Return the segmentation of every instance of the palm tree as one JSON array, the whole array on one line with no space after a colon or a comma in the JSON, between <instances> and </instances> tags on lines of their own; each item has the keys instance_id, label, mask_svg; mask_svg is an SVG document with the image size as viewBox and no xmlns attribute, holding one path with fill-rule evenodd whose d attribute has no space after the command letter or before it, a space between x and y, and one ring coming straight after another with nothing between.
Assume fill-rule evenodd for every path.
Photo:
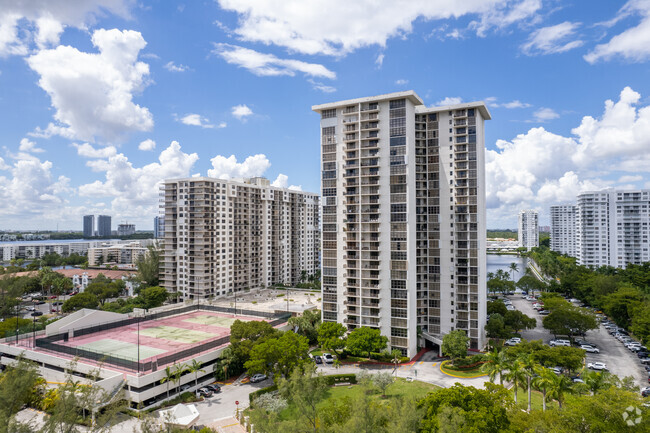
<instances>
[{"instance_id":1,"label":"palm tree","mask_svg":"<svg viewBox=\"0 0 650 433\"><path fill-rule=\"evenodd\" d=\"M174 380L174 374L170 367L171 366L167 366L164 371L165 371L165 377L162 378L160 382L161 384L166 383L167 383L167 398L169 398L169 383Z\"/></svg>"},{"instance_id":2,"label":"palm tree","mask_svg":"<svg viewBox=\"0 0 650 433\"><path fill-rule=\"evenodd\" d=\"M485 358L487 362L481 366L481 371L487 374L490 380L493 384L498 373L500 381L500 384L503 385L504 374L503 373L507 366L507 360L506 355L504 350L499 352L496 348L492 350L494 351L488 353Z\"/></svg>"},{"instance_id":3,"label":"palm tree","mask_svg":"<svg viewBox=\"0 0 650 433\"><path fill-rule=\"evenodd\" d=\"M531 380L535 373L535 369L538 365L536 361L530 355L526 355L521 357L523 367L527 382L528 402L527 411L530 412L532 407Z\"/></svg>"},{"instance_id":4,"label":"palm tree","mask_svg":"<svg viewBox=\"0 0 650 433\"><path fill-rule=\"evenodd\" d=\"M201 372L205 372L205 370L201 369L202 363L199 362L195 359L193 359L191 364L187 367L187 371L195 374L195 386L199 385L198 384L198 373Z\"/></svg>"},{"instance_id":5,"label":"palm tree","mask_svg":"<svg viewBox=\"0 0 650 433\"><path fill-rule=\"evenodd\" d=\"M541 366L538 366L536 369L538 376L533 379L533 384L538 388L542 390L543 398L543 411L547 410L546 409L547 397L547 389L551 387L555 380L555 373L549 369Z\"/></svg>"},{"instance_id":6,"label":"palm tree","mask_svg":"<svg viewBox=\"0 0 650 433\"><path fill-rule=\"evenodd\" d=\"M519 269L517 264L513 262L509 265L509 269L511 274L513 283L514 283L514 273L519 271Z\"/></svg>"},{"instance_id":7,"label":"palm tree","mask_svg":"<svg viewBox=\"0 0 650 433\"><path fill-rule=\"evenodd\" d=\"M549 389L549 395L558 402L559 408L562 409L562 405L564 398L567 393L571 392L572 388L572 383L571 379L564 375L560 374L555 376L552 384Z\"/></svg>"},{"instance_id":8,"label":"palm tree","mask_svg":"<svg viewBox=\"0 0 650 433\"><path fill-rule=\"evenodd\" d=\"M517 405L517 397L518 385L519 381L523 379L524 375L525 368L524 364L521 359L517 358L508 364L508 372L506 378L513 381L514 397L514 401Z\"/></svg>"},{"instance_id":9,"label":"palm tree","mask_svg":"<svg viewBox=\"0 0 650 433\"><path fill-rule=\"evenodd\" d=\"M177 386L177 388L176 392L178 393L178 386L180 383L181 378L183 374L187 371L188 371L188 367L184 365L180 365L174 364L173 376L173 380L174 382Z\"/></svg>"},{"instance_id":10,"label":"palm tree","mask_svg":"<svg viewBox=\"0 0 650 433\"><path fill-rule=\"evenodd\" d=\"M600 391L610 386L611 374L607 372L588 371L584 371L581 375L584 381L586 386L593 395L597 394Z\"/></svg>"}]
</instances>

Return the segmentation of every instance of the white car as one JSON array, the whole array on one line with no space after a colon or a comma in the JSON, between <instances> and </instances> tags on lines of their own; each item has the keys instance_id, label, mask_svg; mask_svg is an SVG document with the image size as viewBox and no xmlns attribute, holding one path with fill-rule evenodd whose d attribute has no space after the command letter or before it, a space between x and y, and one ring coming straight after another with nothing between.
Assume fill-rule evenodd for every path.
<instances>
[{"instance_id":1,"label":"white car","mask_svg":"<svg viewBox=\"0 0 650 433\"><path fill-rule=\"evenodd\" d=\"M521 343L521 339L517 337L514 337L510 339L506 341L505 341L504 345L510 346L514 346L520 343Z\"/></svg>"},{"instance_id":2,"label":"white car","mask_svg":"<svg viewBox=\"0 0 650 433\"><path fill-rule=\"evenodd\" d=\"M507 311L514 311L516 310L514 306L510 305L507 305L506 307Z\"/></svg>"},{"instance_id":3,"label":"white car","mask_svg":"<svg viewBox=\"0 0 650 433\"><path fill-rule=\"evenodd\" d=\"M252 383L256 383L261 382L267 379L267 376L264 374L255 374L250 378L250 382Z\"/></svg>"},{"instance_id":4,"label":"white car","mask_svg":"<svg viewBox=\"0 0 650 433\"><path fill-rule=\"evenodd\" d=\"M552 347L559 346L565 346L570 347L571 345L569 341L567 340L560 339L556 340L551 340L548 344Z\"/></svg>"},{"instance_id":5,"label":"white car","mask_svg":"<svg viewBox=\"0 0 650 433\"><path fill-rule=\"evenodd\" d=\"M326 364L331 364L334 362L334 358L333 357L330 353L324 353L323 355L323 359Z\"/></svg>"},{"instance_id":6,"label":"white car","mask_svg":"<svg viewBox=\"0 0 650 433\"><path fill-rule=\"evenodd\" d=\"M605 371L608 371L608 369L605 363L601 362L595 362L593 363L588 363L587 366L589 369Z\"/></svg>"},{"instance_id":7,"label":"white car","mask_svg":"<svg viewBox=\"0 0 650 433\"><path fill-rule=\"evenodd\" d=\"M589 345L582 345L579 347L589 353L599 353L599 349Z\"/></svg>"}]
</instances>

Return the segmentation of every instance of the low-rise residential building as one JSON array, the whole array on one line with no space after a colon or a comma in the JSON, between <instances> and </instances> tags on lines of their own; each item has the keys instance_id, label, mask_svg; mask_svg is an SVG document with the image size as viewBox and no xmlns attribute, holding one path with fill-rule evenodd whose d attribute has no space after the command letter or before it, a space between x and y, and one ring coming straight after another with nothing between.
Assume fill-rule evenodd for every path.
<instances>
[{"instance_id":1,"label":"low-rise residential building","mask_svg":"<svg viewBox=\"0 0 650 433\"><path fill-rule=\"evenodd\" d=\"M139 242L129 242L97 247L91 247L88 251L88 262L89 266L99 266L105 264L126 265L135 268L137 261L147 253L148 249Z\"/></svg>"}]
</instances>

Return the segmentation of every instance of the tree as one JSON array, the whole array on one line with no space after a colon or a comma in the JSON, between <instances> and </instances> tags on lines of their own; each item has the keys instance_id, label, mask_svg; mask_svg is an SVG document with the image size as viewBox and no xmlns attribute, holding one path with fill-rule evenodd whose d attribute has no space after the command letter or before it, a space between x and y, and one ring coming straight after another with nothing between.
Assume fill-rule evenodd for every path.
<instances>
[{"instance_id":1,"label":"tree","mask_svg":"<svg viewBox=\"0 0 650 433\"><path fill-rule=\"evenodd\" d=\"M387 388L394 383L394 377L388 372L381 372L374 375L372 380L374 385L381 391L382 397L385 397Z\"/></svg>"},{"instance_id":2,"label":"tree","mask_svg":"<svg viewBox=\"0 0 650 433\"><path fill-rule=\"evenodd\" d=\"M186 365L180 364L174 364L173 367L173 377L172 381L178 386L184 373L188 371L188 367ZM178 387L176 391L177 393L178 391Z\"/></svg>"},{"instance_id":3,"label":"tree","mask_svg":"<svg viewBox=\"0 0 650 433\"><path fill-rule=\"evenodd\" d=\"M493 301L488 301L487 304L487 313L488 315L499 314L504 317L507 312L508 312L507 308L505 304L502 300L497 300Z\"/></svg>"},{"instance_id":4,"label":"tree","mask_svg":"<svg viewBox=\"0 0 650 433\"><path fill-rule=\"evenodd\" d=\"M561 375L555 375L552 383L549 388L549 396L557 401L560 409L562 409L566 394L571 392L572 386L572 382L570 378L564 375L560 374Z\"/></svg>"},{"instance_id":5,"label":"tree","mask_svg":"<svg viewBox=\"0 0 650 433\"><path fill-rule=\"evenodd\" d=\"M545 289L545 284L535 277L531 275L524 275L516 282L516 287L528 293L531 293L537 291L541 291Z\"/></svg>"},{"instance_id":6,"label":"tree","mask_svg":"<svg viewBox=\"0 0 650 433\"><path fill-rule=\"evenodd\" d=\"M281 395L291 401L299 413L298 422L306 426L304 430L315 432L319 431L319 416L318 405L323 399L327 393L328 387L324 378L320 375L315 374L316 369L314 364L309 363L300 368L294 368L289 379L280 379L278 387Z\"/></svg>"},{"instance_id":7,"label":"tree","mask_svg":"<svg viewBox=\"0 0 650 433\"><path fill-rule=\"evenodd\" d=\"M158 245L150 245L144 255L140 256L136 262L136 264L138 271L138 278L143 284L145 281L147 286L158 286L159 282L160 262L162 250Z\"/></svg>"},{"instance_id":8,"label":"tree","mask_svg":"<svg viewBox=\"0 0 650 433\"><path fill-rule=\"evenodd\" d=\"M484 358L486 362L481 366L480 370L488 375L490 382L494 383L494 380L498 373L500 381L500 384L503 385L503 381L504 377L503 372L507 369L508 363L505 351L497 351L497 349L493 349L492 351L487 354Z\"/></svg>"},{"instance_id":9,"label":"tree","mask_svg":"<svg viewBox=\"0 0 650 433\"><path fill-rule=\"evenodd\" d=\"M592 395L594 395L605 389L609 388L614 385L613 377L612 377L611 373L603 371L601 372L585 370L581 375L585 385Z\"/></svg>"},{"instance_id":10,"label":"tree","mask_svg":"<svg viewBox=\"0 0 650 433\"><path fill-rule=\"evenodd\" d=\"M343 325L337 322L323 322L318 329L318 343L321 347L332 351L339 357L340 355L338 351L345 348L346 344L345 334L347 330Z\"/></svg>"},{"instance_id":11,"label":"tree","mask_svg":"<svg viewBox=\"0 0 650 433\"><path fill-rule=\"evenodd\" d=\"M165 288L157 286L151 286L145 288L141 290L138 298L141 298L142 300L143 307L149 309L158 307L162 305L167 299L169 295Z\"/></svg>"},{"instance_id":12,"label":"tree","mask_svg":"<svg viewBox=\"0 0 650 433\"><path fill-rule=\"evenodd\" d=\"M377 329L366 327L355 328L348 336L347 341L347 349L356 354L366 353L369 359L371 352L379 352L387 346L388 338L381 335L379 330Z\"/></svg>"},{"instance_id":13,"label":"tree","mask_svg":"<svg viewBox=\"0 0 650 433\"><path fill-rule=\"evenodd\" d=\"M117 284L100 282L94 281L88 285L84 291L84 293L89 293L95 295L102 306L106 300L106 299L118 297L121 290Z\"/></svg>"},{"instance_id":14,"label":"tree","mask_svg":"<svg viewBox=\"0 0 650 433\"><path fill-rule=\"evenodd\" d=\"M309 347L307 338L296 334L291 331L287 331L278 338L269 339L254 345L250 353L250 359L244 363L244 367L251 373L268 373L272 371L278 376L282 376L286 377L297 367L304 363L308 358Z\"/></svg>"},{"instance_id":15,"label":"tree","mask_svg":"<svg viewBox=\"0 0 650 433\"><path fill-rule=\"evenodd\" d=\"M288 324L293 327L295 332L308 338L310 344L316 343L318 336L318 330L321 320L321 315L320 310L305 310L302 315L289 318Z\"/></svg>"},{"instance_id":16,"label":"tree","mask_svg":"<svg viewBox=\"0 0 650 433\"><path fill-rule=\"evenodd\" d=\"M606 296L603 301L603 308L607 315L613 319L617 325L625 328L629 328L636 308L644 302L644 294L638 289L634 287L620 287L617 291Z\"/></svg>"},{"instance_id":17,"label":"tree","mask_svg":"<svg viewBox=\"0 0 650 433\"><path fill-rule=\"evenodd\" d=\"M577 335L583 335L589 330L598 328L598 324L594 316L577 307L567 306L559 306L543 319L543 326L555 335L566 335L570 336Z\"/></svg>"},{"instance_id":18,"label":"tree","mask_svg":"<svg viewBox=\"0 0 650 433\"><path fill-rule=\"evenodd\" d=\"M467 347L469 339L464 331L460 330L454 330L444 336L441 349L443 354L450 357L453 362L459 359L467 357Z\"/></svg>"},{"instance_id":19,"label":"tree","mask_svg":"<svg viewBox=\"0 0 650 433\"><path fill-rule=\"evenodd\" d=\"M514 277L515 273L519 271L518 265L514 262L509 265L509 270L511 274L513 283L514 283Z\"/></svg>"},{"instance_id":20,"label":"tree","mask_svg":"<svg viewBox=\"0 0 650 433\"><path fill-rule=\"evenodd\" d=\"M505 326L511 330L511 332L516 332L520 330L529 329L534 329L537 323L536 319L532 318L517 310L513 310L511 311L507 311L503 317L504 317Z\"/></svg>"},{"instance_id":21,"label":"tree","mask_svg":"<svg viewBox=\"0 0 650 433\"><path fill-rule=\"evenodd\" d=\"M489 383L485 383L485 389L479 389L464 386L458 383L451 387L438 389L430 393L420 401L420 405L424 410L424 416L420 426L423 433L440 431L442 422L450 418L449 414L445 417L439 416L446 407L455 409L454 419L464 426L460 431L490 433L496 433L507 431L510 424L507 413L508 409L512 407L512 402L508 391L503 387Z\"/></svg>"},{"instance_id":22,"label":"tree","mask_svg":"<svg viewBox=\"0 0 650 433\"><path fill-rule=\"evenodd\" d=\"M4 431L12 418L23 406L31 401L34 402L34 391L37 386L39 377L37 367L32 363L21 358L19 358L17 363L7 367L6 371L0 375L0 431Z\"/></svg>"},{"instance_id":23,"label":"tree","mask_svg":"<svg viewBox=\"0 0 650 433\"><path fill-rule=\"evenodd\" d=\"M75 311L86 308L89 309L94 309L98 307L99 302L96 296L90 293L84 292L73 296L64 302L62 307L62 311L67 313Z\"/></svg>"},{"instance_id":24,"label":"tree","mask_svg":"<svg viewBox=\"0 0 650 433\"><path fill-rule=\"evenodd\" d=\"M170 382L174 381L174 372L171 368L170 366L167 366L164 371L165 371L165 376L160 380L160 384L167 383L167 398L169 398L169 388Z\"/></svg>"},{"instance_id":25,"label":"tree","mask_svg":"<svg viewBox=\"0 0 650 433\"><path fill-rule=\"evenodd\" d=\"M533 380L533 384L538 388L542 390L543 400L543 411L546 411L547 403L547 390L553 386L555 379L556 374L551 370L547 368L541 366L537 366L536 371L537 376Z\"/></svg>"},{"instance_id":26,"label":"tree","mask_svg":"<svg viewBox=\"0 0 650 433\"><path fill-rule=\"evenodd\" d=\"M198 373L202 373L206 371L202 369L201 370L202 364L202 363L197 361L196 359L193 359L191 364L187 366L187 371L191 374L193 373L195 376L195 386L199 385L198 384Z\"/></svg>"},{"instance_id":27,"label":"tree","mask_svg":"<svg viewBox=\"0 0 650 433\"><path fill-rule=\"evenodd\" d=\"M524 374L526 378L527 384L527 392L528 402L527 411L530 412L532 403L531 382L533 377L536 373L535 370L538 366L534 359L531 355L525 355L521 360Z\"/></svg>"}]
</instances>

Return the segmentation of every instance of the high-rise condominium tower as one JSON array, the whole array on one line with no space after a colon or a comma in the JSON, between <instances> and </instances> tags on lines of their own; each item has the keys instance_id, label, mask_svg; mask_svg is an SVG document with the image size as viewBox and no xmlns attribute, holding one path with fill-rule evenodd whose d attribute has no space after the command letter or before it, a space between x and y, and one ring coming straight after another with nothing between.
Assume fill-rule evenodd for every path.
<instances>
[{"instance_id":1,"label":"high-rise condominium tower","mask_svg":"<svg viewBox=\"0 0 650 433\"><path fill-rule=\"evenodd\" d=\"M164 216L157 216L155 217L154 218L154 238L156 239L160 239L164 237Z\"/></svg>"},{"instance_id":2,"label":"high-rise condominium tower","mask_svg":"<svg viewBox=\"0 0 650 433\"><path fill-rule=\"evenodd\" d=\"M577 200L576 256L580 265L596 267L609 266L625 268L629 264L639 264L650 261L650 190L622 190L609 189L595 192L584 192L578 195Z\"/></svg>"},{"instance_id":3,"label":"high-rise condominium tower","mask_svg":"<svg viewBox=\"0 0 650 433\"><path fill-rule=\"evenodd\" d=\"M551 221L550 246L551 250L571 256L576 256L576 214L577 210L575 205L557 205L550 207Z\"/></svg>"},{"instance_id":4,"label":"high-rise condominium tower","mask_svg":"<svg viewBox=\"0 0 650 433\"><path fill-rule=\"evenodd\" d=\"M111 216L99 215L97 219L97 236L104 237L111 236L112 232L111 231L112 224L111 223Z\"/></svg>"},{"instance_id":5,"label":"high-rise condominium tower","mask_svg":"<svg viewBox=\"0 0 650 433\"><path fill-rule=\"evenodd\" d=\"M314 274L319 267L319 195L270 186L268 179L224 180L200 177L166 180L162 187L164 202L160 205L165 214L164 255L161 272L162 285L170 292L179 292L182 299L217 297L249 288L253 289L281 283L291 285L299 283L304 271L308 275Z\"/></svg>"},{"instance_id":6,"label":"high-rise condominium tower","mask_svg":"<svg viewBox=\"0 0 650 433\"><path fill-rule=\"evenodd\" d=\"M524 247L529 251L533 248L539 246L539 235L538 216L538 212L534 210L523 210L519 212L518 221L518 239L519 247Z\"/></svg>"},{"instance_id":7,"label":"high-rise condominium tower","mask_svg":"<svg viewBox=\"0 0 650 433\"><path fill-rule=\"evenodd\" d=\"M485 239L484 121L491 117L483 102L428 108L413 90L319 105L311 108L320 114L322 193L322 254L323 320L344 323L349 330L362 326L377 328L389 339L390 346L412 357L418 348L418 329L427 341L440 344L443 335L456 328L466 331L474 348L483 346L486 308Z\"/></svg>"},{"instance_id":8,"label":"high-rise condominium tower","mask_svg":"<svg viewBox=\"0 0 650 433\"><path fill-rule=\"evenodd\" d=\"M85 215L83 218L83 234L84 238L86 238L91 237L95 235L94 230L94 215Z\"/></svg>"}]
</instances>

